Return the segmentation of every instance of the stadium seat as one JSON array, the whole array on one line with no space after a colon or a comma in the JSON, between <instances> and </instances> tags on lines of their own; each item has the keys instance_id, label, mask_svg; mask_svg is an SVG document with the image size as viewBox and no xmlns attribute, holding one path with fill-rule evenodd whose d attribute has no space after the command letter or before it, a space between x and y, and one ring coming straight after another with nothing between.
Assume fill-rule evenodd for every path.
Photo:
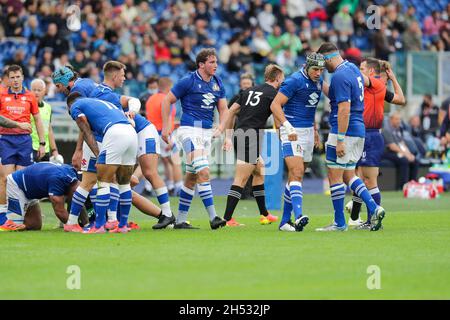
<instances>
[{"instance_id":1,"label":"stadium seat","mask_svg":"<svg viewBox=\"0 0 450 320\"><path fill-rule=\"evenodd\" d=\"M154 74L156 74L158 73L158 69L156 64L153 62L152 62L146 61L148 62L144 62L141 66L141 70L143 73L144 77L149 77Z\"/></svg>"}]
</instances>

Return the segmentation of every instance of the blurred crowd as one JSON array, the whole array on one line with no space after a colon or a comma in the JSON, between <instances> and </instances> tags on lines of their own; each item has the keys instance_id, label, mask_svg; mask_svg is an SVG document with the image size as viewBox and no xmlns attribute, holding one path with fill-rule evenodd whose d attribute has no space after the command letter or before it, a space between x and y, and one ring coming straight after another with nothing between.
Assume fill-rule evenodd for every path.
<instances>
[{"instance_id":1,"label":"blurred crowd","mask_svg":"<svg viewBox=\"0 0 450 320\"><path fill-rule=\"evenodd\" d=\"M23 66L26 79L37 77L48 80L54 69L66 64L72 64L84 77L90 77L97 81L101 80L101 68L104 62L111 59L119 60L127 66L128 93L137 96L146 90L146 80L152 75L169 76L175 81L195 67L194 60L196 52L204 47L214 46L219 53L221 67L219 72L225 79L229 98L238 91L239 74L250 71L258 77L267 62L275 62L283 67L287 73L294 71L304 60L304 53L318 48L323 41L336 42L350 60L361 59L361 51L373 53L377 58L386 59L389 54L397 51L420 50L430 50L441 51L450 49L449 24L450 5L447 0L422 1L420 6L415 5L415 0L370 1L346 0L229 0L179 1L99 0L60 1L26 0L0 0L1 12L0 39L3 46L0 51L0 67L14 63ZM56 95L50 83L48 97L57 99ZM365 12L372 3L378 5L374 12ZM75 32L78 19L80 30Z\"/></svg>"}]
</instances>

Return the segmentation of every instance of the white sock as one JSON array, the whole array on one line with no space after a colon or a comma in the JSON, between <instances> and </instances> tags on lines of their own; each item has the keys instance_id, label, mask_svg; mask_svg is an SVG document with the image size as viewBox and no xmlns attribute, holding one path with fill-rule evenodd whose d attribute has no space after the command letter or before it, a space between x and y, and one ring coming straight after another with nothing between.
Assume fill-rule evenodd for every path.
<instances>
[{"instance_id":1,"label":"white sock","mask_svg":"<svg viewBox=\"0 0 450 320\"><path fill-rule=\"evenodd\" d=\"M69 214L69 216L68 220L66 224L69 225L73 225L78 224L78 216L71 214Z\"/></svg>"}]
</instances>

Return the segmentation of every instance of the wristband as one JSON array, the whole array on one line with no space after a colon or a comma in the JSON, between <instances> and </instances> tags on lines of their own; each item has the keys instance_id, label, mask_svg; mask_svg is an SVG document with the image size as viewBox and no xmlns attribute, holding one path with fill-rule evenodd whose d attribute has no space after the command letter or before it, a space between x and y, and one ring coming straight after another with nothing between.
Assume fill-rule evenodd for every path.
<instances>
[{"instance_id":1,"label":"wristband","mask_svg":"<svg viewBox=\"0 0 450 320\"><path fill-rule=\"evenodd\" d=\"M46 144L45 140L44 142L39 142L40 146L45 146Z\"/></svg>"},{"instance_id":2,"label":"wristband","mask_svg":"<svg viewBox=\"0 0 450 320\"><path fill-rule=\"evenodd\" d=\"M283 124L283 126L286 130L288 133L289 134L293 133L294 131L295 133L295 130L293 126L289 123L290 122L286 120Z\"/></svg>"},{"instance_id":3,"label":"wristband","mask_svg":"<svg viewBox=\"0 0 450 320\"><path fill-rule=\"evenodd\" d=\"M338 133L337 136L337 141L339 142L343 142L345 137L345 133Z\"/></svg>"}]
</instances>

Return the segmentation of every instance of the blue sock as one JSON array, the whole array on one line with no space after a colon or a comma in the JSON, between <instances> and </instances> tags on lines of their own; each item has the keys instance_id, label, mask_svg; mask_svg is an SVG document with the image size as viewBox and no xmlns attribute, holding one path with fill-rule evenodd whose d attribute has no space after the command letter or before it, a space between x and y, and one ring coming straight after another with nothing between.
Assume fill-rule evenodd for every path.
<instances>
[{"instance_id":1,"label":"blue sock","mask_svg":"<svg viewBox=\"0 0 450 320\"><path fill-rule=\"evenodd\" d=\"M370 194L362 180L358 177L356 176L350 180L349 185L351 189L357 196L361 198L366 205L367 209L371 216L374 212L378 206Z\"/></svg>"},{"instance_id":2,"label":"blue sock","mask_svg":"<svg viewBox=\"0 0 450 320\"><path fill-rule=\"evenodd\" d=\"M176 222L178 224L184 222L186 222L189 209L195 192L195 190L190 189L183 185L181 188L179 199L179 203L178 214Z\"/></svg>"},{"instance_id":3,"label":"blue sock","mask_svg":"<svg viewBox=\"0 0 450 320\"><path fill-rule=\"evenodd\" d=\"M368 190L373 199L378 206L381 205L381 194L378 187L376 187L369 190ZM368 218L367 222L370 222L371 215L372 215L369 211L369 209L367 209Z\"/></svg>"},{"instance_id":4,"label":"blue sock","mask_svg":"<svg viewBox=\"0 0 450 320\"><path fill-rule=\"evenodd\" d=\"M302 186L301 182L295 181L293 181L289 183L289 190L292 203L292 208L294 212L295 220L299 219L302 215L302 201L303 197Z\"/></svg>"},{"instance_id":5,"label":"blue sock","mask_svg":"<svg viewBox=\"0 0 450 320\"><path fill-rule=\"evenodd\" d=\"M154 190L157 196L158 201L161 207L162 213L164 216L171 217L172 215L170 204L169 195L167 187L165 187L165 186Z\"/></svg>"},{"instance_id":6,"label":"blue sock","mask_svg":"<svg viewBox=\"0 0 450 320\"><path fill-rule=\"evenodd\" d=\"M120 197L119 205L120 207L120 214L119 227L122 227L127 226L128 222L128 217L131 209L132 201L132 195L130 183L125 185L119 185Z\"/></svg>"},{"instance_id":7,"label":"blue sock","mask_svg":"<svg viewBox=\"0 0 450 320\"><path fill-rule=\"evenodd\" d=\"M95 184L89 193L89 197L91 201L94 211L95 213L96 209L96 201L97 189L97 185Z\"/></svg>"},{"instance_id":8,"label":"blue sock","mask_svg":"<svg viewBox=\"0 0 450 320\"><path fill-rule=\"evenodd\" d=\"M81 210L84 205L87 198L90 193L82 188L79 185L73 195L71 203L70 211L70 215L72 215L78 217L80 214ZM94 201L92 201L92 197L91 200L94 206Z\"/></svg>"},{"instance_id":9,"label":"blue sock","mask_svg":"<svg viewBox=\"0 0 450 320\"><path fill-rule=\"evenodd\" d=\"M286 223L290 221L292 210L292 205L291 198L289 190L289 186L286 184L285 190L284 193L284 200L283 213L282 218L280 223L280 227L284 225Z\"/></svg>"},{"instance_id":10,"label":"blue sock","mask_svg":"<svg viewBox=\"0 0 450 320\"><path fill-rule=\"evenodd\" d=\"M211 221L217 216L214 205L213 199L213 195L211 187L210 182L206 182L204 183L200 183L196 186L198 186L198 191L204 205L209 215L210 221Z\"/></svg>"},{"instance_id":11,"label":"blue sock","mask_svg":"<svg viewBox=\"0 0 450 320\"><path fill-rule=\"evenodd\" d=\"M4 205L0 205L0 225L3 225L7 220L7 206L5 203Z\"/></svg>"},{"instance_id":12,"label":"blue sock","mask_svg":"<svg viewBox=\"0 0 450 320\"><path fill-rule=\"evenodd\" d=\"M117 215L117 210L118 210L120 194L119 191L119 187L117 184L111 183L110 186L110 201L108 211L108 221L114 221Z\"/></svg>"},{"instance_id":13,"label":"blue sock","mask_svg":"<svg viewBox=\"0 0 450 320\"><path fill-rule=\"evenodd\" d=\"M110 200L110 184L108 183L104 183L103 181L102 186L98 186L97 196L96 213L95 228L100 228L105 225L106 221L107 209L108 211Z\"/></svg>"},{"instance_id":14,"label":"blue sock","mask_svg":"<svg viewBox=\"0 0 450 320\"><path fill-rule=\"evenodd\" d=\"M334 220L337 226L341 227L345 226L344 205L345 196L346 190L346 185L343 183L339 184L335 184L331 186L330 185L331 193L331 197L334 209L335 218Z\"/></svg>"}]
</instances>

